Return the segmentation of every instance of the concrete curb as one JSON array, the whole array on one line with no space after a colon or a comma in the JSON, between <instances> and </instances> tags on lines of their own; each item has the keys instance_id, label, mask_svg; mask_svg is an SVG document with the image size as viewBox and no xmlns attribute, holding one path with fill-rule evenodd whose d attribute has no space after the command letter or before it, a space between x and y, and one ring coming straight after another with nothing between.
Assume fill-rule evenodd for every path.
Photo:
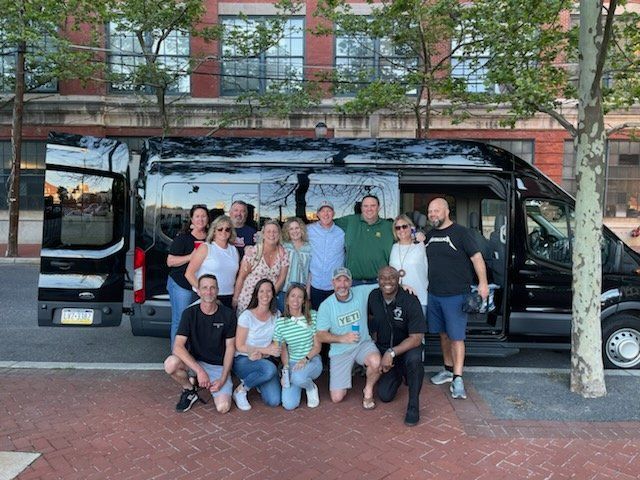
<instances>
[{"instance_id":1,"label":"concrete curb","mask_svg":"<svg viewBox=\"0 0 640 480\"><path fill-rule=\"evenodd\" d=\"M0 265L28 264L39 265L40 263L40 257L0 257Z\"/></svg>"},{"instance_id":2,"label":"concrete curb","mask_svg":"<svg viewBox=\"0 0 640 480\"><path fill-rule=\"evenodd\" d=\"M163 363L106 363L72 362L43 362L21 361L0 361L0 368L13 369L57 369L80 370L112 370L116 371L131 370L160 371L164 369ZM508 373L523 374L551 374L556 373L569 374L571 369L565 368L537 368L515 367L485 367L477 366L475 367L465 367L465 373L496 373L504 374ZM640 378L640 370L605 370L605 376L609 376L622 377L627 376ZM425 368L425 373L435 373L441 369L437 367L430 366Z\"/></svg>"}]
</instances>

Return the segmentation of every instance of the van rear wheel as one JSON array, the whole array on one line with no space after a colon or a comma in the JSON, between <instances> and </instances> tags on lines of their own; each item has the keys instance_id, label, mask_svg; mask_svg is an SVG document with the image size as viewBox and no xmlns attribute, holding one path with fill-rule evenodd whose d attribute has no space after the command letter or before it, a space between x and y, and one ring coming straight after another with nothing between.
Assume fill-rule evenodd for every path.
<instances>
[{"instance_id":1,"label":"van rear wheel","mask_svg":"<svg viewBox=\"0 0 640 480\"><path fill-rule=\"evenodd\" d=\"M603 330L603 358L605 368L621 368L623 369L636 368L640 365L640 318L630 314L620 314L606 320Z\"/></svg>"}]
</instances>

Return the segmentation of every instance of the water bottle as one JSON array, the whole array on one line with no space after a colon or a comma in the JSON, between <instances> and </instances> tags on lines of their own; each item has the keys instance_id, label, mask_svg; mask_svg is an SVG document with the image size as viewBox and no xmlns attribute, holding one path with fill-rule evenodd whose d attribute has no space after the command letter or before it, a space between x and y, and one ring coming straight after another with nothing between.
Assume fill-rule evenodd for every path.
<instances>
[{"instance_id":1,"label":"water bottle","mask_svg":"<svg viewBox=\"0 0 640 480\"><path fill-rule=\"evenodd\" d=\"M360 326L358 322L351 324L351 329L353 333L357 334L359 338L360 332Z\"/></svg>"},{"instance_id":2,"label":"water bottle","mask_svg":"<svg viewBox=\"0 0 640 480\"><path fill-rule=\"evenodd\" d=\"M284 365L281 372L282 380L281 384L283 388L290 388L290 380L289 367Z\"/></svg>"}]
</instances>

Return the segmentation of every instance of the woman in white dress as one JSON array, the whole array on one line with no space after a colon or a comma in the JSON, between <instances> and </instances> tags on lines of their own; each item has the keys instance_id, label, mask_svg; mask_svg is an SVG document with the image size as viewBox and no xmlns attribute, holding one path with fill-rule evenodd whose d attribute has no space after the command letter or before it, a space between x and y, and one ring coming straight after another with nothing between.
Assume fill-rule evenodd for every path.
<instances>
[{"instance_id":1,"label":"woman in white dress","mask_svg":"<svg viewBox=\"0 0 640 480\"><path fill-rule=\"evenodd\" d=\"M419 300L426 318L428 279L428 266L425 245L421 242L416 244L415 237L415 226L411 219L405 214L400 214L394 219L393 233L394 237L397 241L392 248L389 261L389 265L398 270L400 277L400 284L411 287L415 292Z\"/></svg>"}]
</instances>

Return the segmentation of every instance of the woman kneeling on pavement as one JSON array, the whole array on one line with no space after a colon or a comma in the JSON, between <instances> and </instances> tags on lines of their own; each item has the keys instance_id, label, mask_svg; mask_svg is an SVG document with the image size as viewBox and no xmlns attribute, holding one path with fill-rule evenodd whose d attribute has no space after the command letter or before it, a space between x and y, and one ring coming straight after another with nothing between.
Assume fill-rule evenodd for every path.
<instances>
[{"instance_id":1,"label":"woman kneeling on pavement","mask_svg":"<svg viewBox=\"0 0 640 480\"><path fill-rule=\"evenodd\" d=\"M280 405L281 389L274 357L280 356L280 348L272 341L275 324L275 320L279 315L276 305L276 294L274 284L268 279L262 279L256 284L247 309L238 317L235 341L236 347L236 356L234 360L233 373L242 380L232 395L239 410L250 410L251 406L247 399L247 394L251 388L256 387L266 405L274 407Z\"/></svg>"},{"instance_id":2,"label":"woman kneeling on pavement","mask_svg":"<svg viewBox=\"0 0 640 480\"><path fill-rule=\"evenodd\" d=\"M299 406L301 399L301 391L305 388L307 399L307 407L314 408L319 405L319 395L318 388L313 381L319 377L322 372L322 364L319 354L322 346L316 337L316 328L315 311L310 311L310 305L305 285L293 283L286 293L284 311L284 316L277 319L274 334L274 341L281 345L281 356L283 364L282 391L282 404L285 409L292 410Z\"/></svg>"}]
</instances>

